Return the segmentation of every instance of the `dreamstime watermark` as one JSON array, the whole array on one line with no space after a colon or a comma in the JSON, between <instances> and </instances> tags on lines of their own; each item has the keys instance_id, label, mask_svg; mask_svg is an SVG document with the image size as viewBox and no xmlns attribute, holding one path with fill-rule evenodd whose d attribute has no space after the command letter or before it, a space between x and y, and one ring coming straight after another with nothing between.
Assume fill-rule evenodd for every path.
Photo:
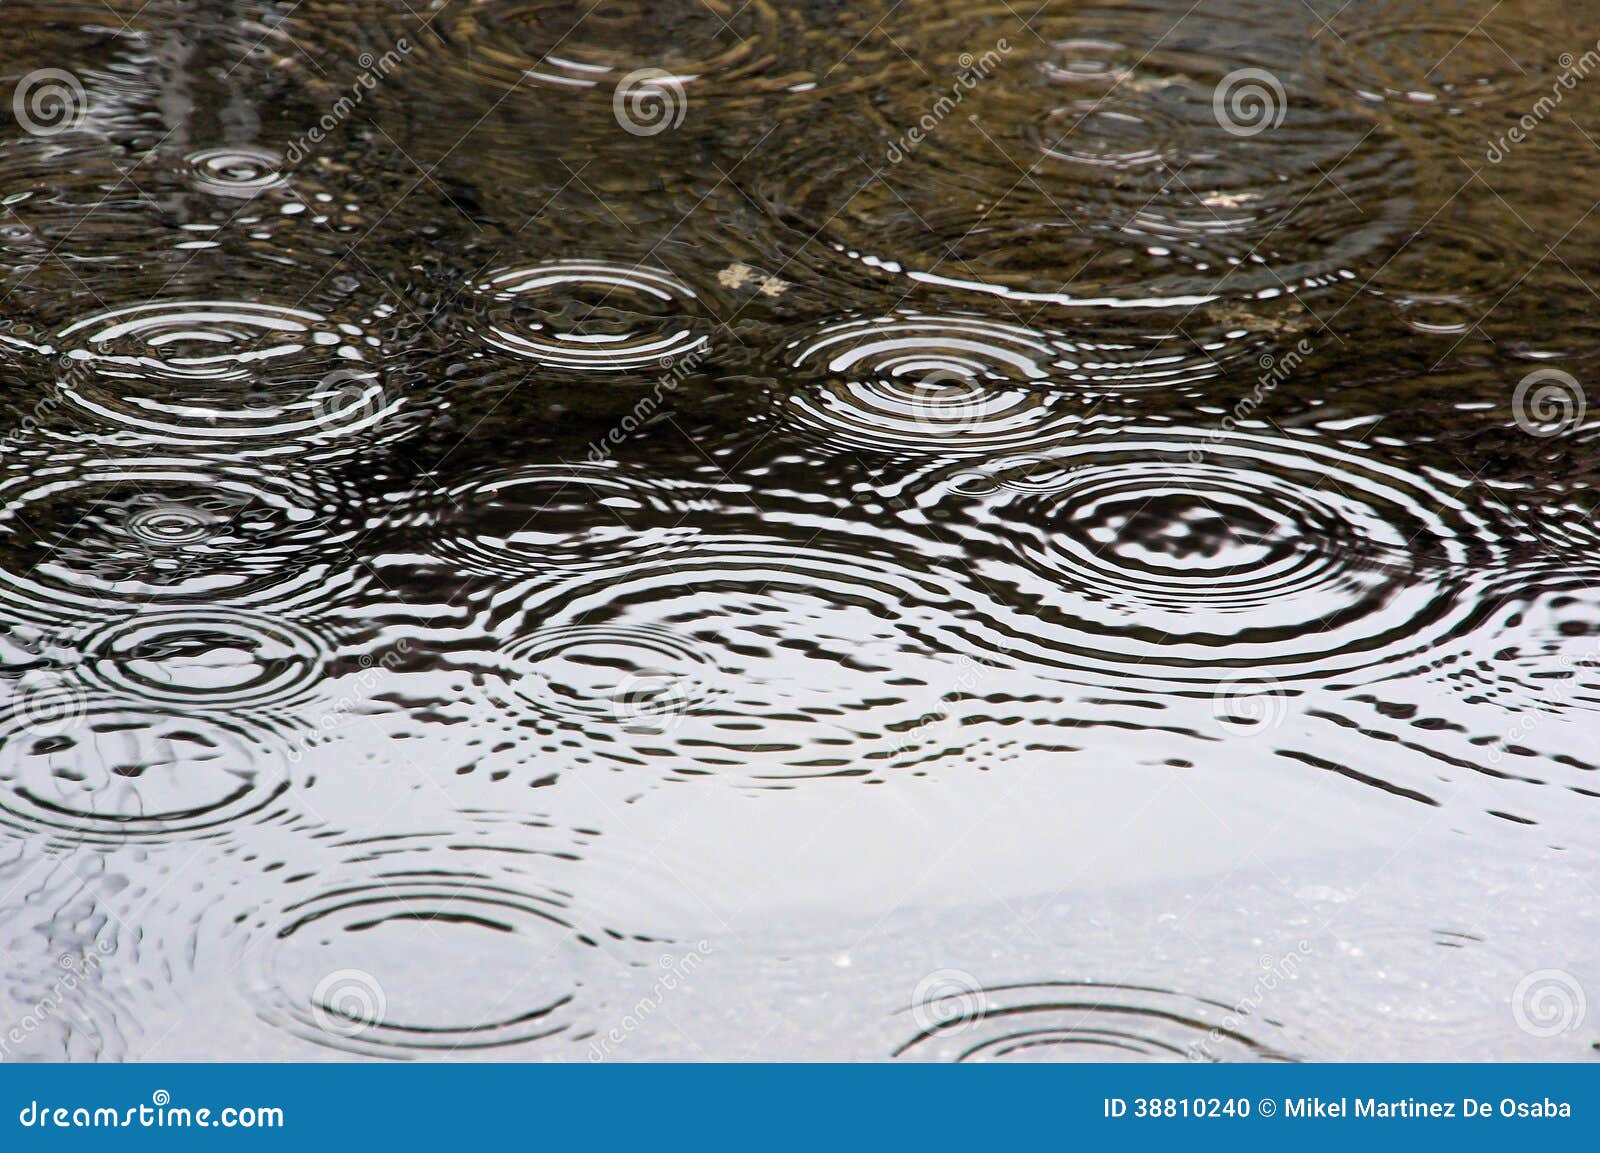
<instances>
[{"instance_id":1,"label":"dreamstime watermark","mask_svg":"<svg viewBox=\"0 0 1600 1153\"><path fill-rule=\"evenodd\" d=\"M942 368L930 372L917 381L910 398L910 416L912 424L919 432L943 437L956 435L979 427L989 418L991 407L989 395L969 373Z\"/></svg>"},{"instance_id":2,"label":"dreamstime watermark","mask_svg":"<svg viewBox=\"0 0 1600 1153\"><path fill-rule=\"evenodd\" d=\"M316 720L306 725L288 746L285 754L290 764L298 764L319 740L343 725L351 715L356 714L370 699L372 689L392 672L413 649L408 638L400 638L390 650L377 659L364 653L359 660L360 671L353 676L352 691L343 693L325 706Z\"/></svg>"},{"instance_id":3,"label":"dreamstime watermark","mask_svg":"<svg viewBox=\"0 0 1600 1153\"><path fill-rule=\"evenodd\" d=\"M984 1017L988 1010L987 996L981 984L971 973L956 969L940 969L926 975L914 987L911 1002L911 1015L917 1027L925 1034L937 1032L943 1035L959 1033Z\"/></svg>"},{"instance_id":4,"label":"dreamstime watermark","mask_svg":"<svg viewBox=\"0 0 1600 1153\"><path fill-rule=\"evenodd\" d=\"M1235 431L1240 423L1248 418L1288 379L1297 371L1304 360L1312 352L1313 346L1309 338L1301 338L1293 348L1279 356L1263 353L1259 361L1261 370L1251 391L1235 403L1229 413L1218 424L1207 431L1206 446L1213 446L1225 436ZM1205 459L1206 447L1189 450L1188 457L1190 463L1199 464Z\"/></svg>"},{"instance_id":5,"label":"dreamstime watermark","mask_svg":"<svg viewBox=\"0 0 1600 1153\"><path fill-rule=\"evenodd\" d=\"M628 134L641 137L653 136L680 127L687 115L688 97L682 80L670 72L657 68L643 68L631 72L622 77L613 92L612 107L615 120Z\"/></svg>"},{"instance_id":6,"label":"dreamstime watermark","mask_svg":"<svg viewBox=\"0 0 1600 1153\"><path fill-rule=\"evenodd\" d=\"M688 713L693 700L692 679L683 673L660 669L643 669L626 674L609 697L616 722L632 733L663 736L678 726Z\"/></svg>"},{"instance_id":7,"label":"dreamstime watermark","mask_svg":"<svg viewBox=\"0 0 1600 1153\"><path fill-rule=\"evenodd\" d=\"M611 459L615 448L662 409L667 398L676 391L693 371L710 356L710 345L702 344L681 356L665 355L658 360L664 374L658 377L649 393L636 402L630 412L626 415L602 437L588 446L587 459L590 464L601 464Z\"/></svg>"},{"instance_id":8,"label":"dreamstime watermark","mask_svg":"<svg viewBox=\"0 0 1600 1153\"><path fill-rule=\"evenodd\" d=\"M112 952L115 944L107 938L96 942L94 952L62 954L57 960L60 972L48 991L20 1016L10 1023L4 1034L0 1034L0 1062L9 1059L15 1046L20 1046L69 1006L74 993L98 974L105 956Z\"/></svg>"},{"instance_id":9,"label":"dreamstime watermark","mask_svg":"<svg viewBox=\"0 0 1600 1153\"><path fill-rule=\"evenodd\" d=\"M611 1056L616 1048L621 1046L665 1004L670 994L677 990L713 951L709 942L701 939L692 951L680 957L664 954L659 961L660 972L648 992L627 1011L617 1025L592 1039L589 1046L588 1056L591 1063L599 1063Z\"/></svg>"},{"instance_id":10,"label":"dreamstime watermark","mask_svg":"<svg viewBox=\"0 0 1600 1153\"><path fill-rule=\"evenodd\" d=\"M1490 767L1498 767L1509 751L1531 736L1539 727L1543 718L1571 702L1580 690L1580 674L1600 669L1600 642L1596 642L1593 651L1579 656L1563 653L1556 663L1560 666L1559 676L1552 671L1540 689L1539 712L1520 712L1515 720L1501 735L1500 742L1489 750L1486 758Z\"/></svg>"},{"instance_id":11,"label":"dreamstime watermark","mask_svg":"<svg viewBox=\"0 0 1600 1153\"><path fill-rule=\"evenodd\" d=\"M378 57L363 52L357 61L362 71L348 89L315 124L288 146L284 153L286 163L292 165L299 163L362 104L366 95L376 89L379 82L388 78L412 51L413 46L407 37L400 37L393 48Z\"/></svg>"},{"instance_id":12,"label":"dreamstime watermark","mask_svg":"<svg viewBox=\"0 0 1600 1153\"><path fill-rule=\"evenodd\" d=\"M1283 84L1273 73L1258 67L1247 67L1234 70L1223 77L1213 92L1213 113L1218 124L1232 136L1250 137L1281 125L1287 112L1287 99Z\"/></svg>"},{"instance_id":13,"label":"dreamstime watermark","mask_svg":"<svg viewBox=\"0 0 1600 1153\"><path fill-rule=\"evenodd\" d=\"M1242 681L1220 686L1213 695L1213 717L1219 728L1232 736L1254 736L1267 733L1279 727L1288 715L1288 694L1277 681L1269 679Z\"/></svg>"},{"instance_id":14,"label":"dreamstime watermark","mask_svg":"<svg viewBox=\"0 0 1600 1153\"><path fill-rule=\"evenodd\" d=\"M1586 393L1581 384L1570 374L1558 369L1546 367L1529 372L1519 382L1514 390L1512 405L1514 421L1521 430L1536 437L1549 438L1574 430L1583 423L1587 408Z\"/></svg>"},{"instance_id":15,"label":"dreamstime watermark","mask_svg":"<svg viewBox=\"0 0 1600 1153\"><path fill-rule=\"evenodd\" d=\"M912 724L897 730L891 752L897 757L908 755L935 742L941 733L955 727L958 722L948 707L951 702L963 698L976 688L990 668L983 662L961 655L957 661L958 671L949 688L934 707L920 717Z\"/></svg>"},{"instance_id":16,"label":"dreamstime watermark","mask_svg":"<svg viewBox=\"0 0 1600 1153\"><path fill-rule=\"evenodd\" d=\"M76 388L87 370L83 363L63 355L57 362L62 374L58 387L51 389L34 401L27 411L5 432L2 443L9 445L23 444L44 429L56 426L55 417L66 407L66 397Z\"/></svg>"},{"instance_id":17,"label":"dreamstime watermark","mask_svg":"<svg viewBox=\"0 0 1600 1153\"><path fill-rule=\"evenodd\" d=\"M310 423L319 430L334 430L342 433L376 424L388 411L386 395L376 374L370 370L338 369L321 378L311 398Z\"/></svg>"},{"instance_id":18,"label":"dreamstime watermark","mask_svg":"<svg viewBox=\"0 0 1600 1153\"><path fill-rule=\"evenodd\" d=\"M1582 1026L1587 1010L1586 996L1580 983L1571 972L1558 969L1543 969L1528 973L1517 984L1511 994L1511 1008L1514 1020L1520 1029L1536 1038L1550 1038L1573 1032Z\"/></svg>"},{"instance_id":19,"label":"dreamstime watermark","mask_svg":"<svg viewBox=\"0 0 1600 1153\"><path fill-rule=\"evenodd\" d=\"M1272 993L1283 984L1297 979L1303 961L1312 954L1311 942L1302 939L1289 951L1276 958L1265 954L1259 958L1259 971L1250 989L1237 1001L1223 1019L1212 1027L1204 1038L1190 1043L1187 1054L1190 1061L1209 1062L1217 1060L1214 1048L1231 1035L1236 1036L1245 1019L1258 1011Z\"/></svg>"},{"instance_id":20,"label":"dreamstime watermark","mask_svg":"<svg viewBox=\"0 0 1600 1153\"><path fill-rule=\"evenodd\" d=\"M13 726L34 739L46 739L64 736L78 727L87 711L88 697L86 692L54 669L36 669L25 673L17 682L12 694L10 717Z\"/></svg>"},{"instance_id":21,"label":"dreamstime watermark","mask_svg":"<svg viewBox=\"0 0 1600 1153\"><path fill-rule=\"evenodd\" d=\"M991 76L1012 48L1007 39L1002 38L996 41L995 47L976 57L970 53L962 53L958 60L960 71L948 91L940 94L925 114L896 141L889 146L885 156L891 164L897 164L916 151L920 144L946 120L965 99L965 95Z\"/></svg>"},{"instance_id":22,"label":"dreamstime watermark","mask_svg":"<svg viewBox=\"0 0 1600 1153\"><path fill-rule=\"evenodd\" d=\"M329 1034L345 1037L356 1036L382 1021L387 1007L386 995L377 978L367 971L358 969L339 969L324 976L314 989L311 1002L313 1017L318 1028Z\"/></svg>"},{"instance_id":23,"label":"dreamstime watermark","mask_svg":"<svg viewBox=\"0 0 1600 1153\"><path fill-rule=\"evenodd\" d=\"M1600 69L1600 41L1578 58L1569 52L1560 54L1558 64L1562 71L1551 84L1549 93L1540 97L1529 112L1523 114L1516 123L1496 140L1491 140L1485 154L1487 160L1492 164L1498 164L1506 158L1514 146L1527 140L1536 128L1551 116L1564 101L1566 94L1574 90L1579 82L1588 78L1596 69Z\"/></svg>"},{"instance_id":24,"label":"dreamstime watermark","mask_svg":"<svg viewBox=\"0 0 1600 1153\"><path fill-rule=\"evenodd\" d=\"M76 129L82 122L88 110L87 94L81 81L72 72L54 68L45 68L26 73L13 92L12 109L15 120L30 136L47 137Z\"/></svg>"}]
</instances>

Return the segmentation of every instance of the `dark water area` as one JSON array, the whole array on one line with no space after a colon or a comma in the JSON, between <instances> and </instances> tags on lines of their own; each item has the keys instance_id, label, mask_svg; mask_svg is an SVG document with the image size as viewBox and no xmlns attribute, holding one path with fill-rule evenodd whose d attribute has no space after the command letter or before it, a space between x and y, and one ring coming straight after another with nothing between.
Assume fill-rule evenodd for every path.
<instances>
[{"instance_id":1,"label":"dark water area","mask_svg":"<svg viewBox=\"0 0 1600 1153\"><path fill-rule=\"evenodd\" d=\"M642 1059L1089 1060L1595 1059L1600 1041L1600 873L1600 396L1600 8L1531 0L1089 4L475 1L59 3L0 11L0 1060Z\"/></svg>"}]
</instances>

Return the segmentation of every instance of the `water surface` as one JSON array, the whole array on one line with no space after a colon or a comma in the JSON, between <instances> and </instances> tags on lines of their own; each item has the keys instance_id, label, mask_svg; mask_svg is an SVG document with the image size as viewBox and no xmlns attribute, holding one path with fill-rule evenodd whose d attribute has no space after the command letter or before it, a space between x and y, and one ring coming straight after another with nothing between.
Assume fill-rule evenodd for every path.
<instances>
[{"instance_id":1,"label":"water surface","mask_svg":"<svg viewBox=\"0 0 1600 1153\"><path fill-rule=\"evenodd\" d=\"M1600 22L1547 0L1054 4L416 1L60 3L5 6L0 165L0 995L1 1059L1030 1060L1593 1059L1600 726L1600 419L1588 407L1599 353Z\"/></svg>"}]
</instances>

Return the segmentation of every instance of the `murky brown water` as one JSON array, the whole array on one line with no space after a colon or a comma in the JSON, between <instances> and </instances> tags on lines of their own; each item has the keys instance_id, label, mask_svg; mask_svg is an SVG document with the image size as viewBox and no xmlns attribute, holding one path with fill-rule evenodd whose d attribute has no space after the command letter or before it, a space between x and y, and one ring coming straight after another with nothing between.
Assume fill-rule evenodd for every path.
<instances>
[{"instance_id":1,"label":"murky brown water","mask_svg":"<svg viewBox=\"0 0 1600 1153\"><path fill-rule=\"evenodd\" d=\"M668 2L7 3L0 172L4 409L0 417L0 1059L378 1058L1581 1059L1597 1055L1596 815L1600 810L1600 420L1588 409L1600 340L1600 14L1549 1L1080 4Z\"/></svg>"}]
</instances>

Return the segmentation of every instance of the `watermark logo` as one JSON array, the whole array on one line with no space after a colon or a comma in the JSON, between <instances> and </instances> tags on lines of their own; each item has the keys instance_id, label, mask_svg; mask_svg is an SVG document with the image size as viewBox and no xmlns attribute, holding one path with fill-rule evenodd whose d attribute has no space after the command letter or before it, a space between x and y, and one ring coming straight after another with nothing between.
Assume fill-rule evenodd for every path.
<instances>
[{"instance_id":1,"label":"watermark logo","mask_svg":"<svg viewBox=\"0 0 1600 1153\"><path fill-rule=\"evenodd\" d=\"M34 738L50 738L62 736L76 728L82 720L87 710L87 695L81 688L68 682L55 672L44 670L26 674L18 684L18 692L14 695L13 714L22 731Z\"/></svg>"},{"instance_id":2,"label":"watermark logo","mask_svg":"<svg viewBox=\"0 0 1600 1153\"><path fill-rule=\"evenodd\" d=\"M378 420L386 411L386 395L375 373L340 368L323 377L314 396L312 421L317 427L345 430L366 426Z\"/></svg>"},{"instance_id":3,"label":"watermark logo","mask_svg":"<svg viewBox=\"0 0 1600 1153\"><path fill-rule=\"evenodd\" d=\"M1557 969L1531 971L1519 981L1512 994L1511 1005L1513 1016L1519 1028L1534 1037L1549 1038L1572 1032L1581 1027L1586 1014L1586 997L1580 984L1570 972Z\"/></svg>"},{"instance_id":4,"label":"watermark logo","mask_svg":"<svg viewBox=\"0 0 1600 1153\"><path fill-rule=\"evenodd\" d=\"M1600 42L1579 56L1569 52L1561 53L1557 62L1561 70L1550 86L1549 92L1540 96L1529 111L1525 113L1500 137L1489 142L1484 157L1492 164L1500 164L1518 144L1523 142L1564 103L1566 96L1600 67Z\"/></svg>"},{"instance_id":5,"label":"watermark logo","mask_svg":"<svg viewBox=\"0 0 1600 1153\"><path fill-rule=\"evenodd\" d=\"M686 117L688 101L683 82L671 73L657 68L643 68L629 73L620 80L613 94L613 114L618 124L630 135L643 137L655 135L680 127Z\"/></svg>"},{"instance_id":6,"label":"watermark logo","mask_svg":"<svg viewBox=\"0 0 1600 1153\"><path fill-rule=\"evenodd\" d=\"M1573 376L1559 369L1541 368L1528 373L1517 385L1513 395L1513 416L1518 427L1528 434L1543 438L1558 436L1579 426L1584 420L1587 405L1585 390Z\"/></svg>"},{"instance_id":7,"label":"watermark logo","mask_svg":"<svg viewBox=\"0 0 1600 1153\"><path fill-rule=\"evenodd\" d=\"M1253 736L1272 731L1282 724L1288 713L1287 695L1279 683L1271 679L1228 684L1218 688L1213 698L1213 716L1220 729L1234 736Z\"/></svg>"},{"instance_id":8,"label":"watermark logo","mask_svg":"<svg viewBox=\"0 0 1600 1153\"><path fill-rule=\"evenodd\" d=\"M983 1017L987 1009L987 1000L982 986L972 974L958 969L939 969L920 979L913 992L911 1014L919 1029L925 1032L939 1031L942 1035L961 1032Z\"/></svg>"},{"instance_id":9,"label":"watermark logo","mask_svg":"<svg viewBox=\"0 0 1600 1153\"><path fill-rule=\"evenodd\" d=\"M957 60L960 70L954 83L931 102L927 112L896 141L889 146L885 159L896 165L913 153L964 101L965 95L991 76L1011 50L1008 39L1002 38L996 41L995 47L978 56L963 52Z\"/></svg>"},{"instance_id":10,"label":"watermark logo","mask_svg":"<svg viewBox=\"0 0 1600 1153\"><path fill-rule=\"evenodd\" d=\"M371 973L357 969L341 969L328 974L316 985L312 998L312 1012L318 1028L330 1034L347 1037L358 1035L383 1020L386 1009L386 997L381 985Z\"/></svg>"},{"instance_id":11,"label":"watermark logo","mask_svg":"<svg viewBox=\"0 0 1600 1153\"><path fill-rule=\"evenodd\" d=\"M29 135L46 137L73 130L80 125L87 111L88 103L84 87L75 75L62 69L47 68L33 71L24 76L13 94L13 116Z\"/></svg>"},{"instance_id":12,"label":"watermark logo","mask_svg":"<svg viewBox=\"0 0 1600 1153\"><path fill-rule=\"evenodd\" d=\"M1213 92L1213 111L1218 124L1230 134L1241 137L1250 137L1281 125L1286 115L1287 103L1284 87L1277 77L1265 69L1249 67L1235 70L1226 75Z\"/></svg>"}]
</instances>

